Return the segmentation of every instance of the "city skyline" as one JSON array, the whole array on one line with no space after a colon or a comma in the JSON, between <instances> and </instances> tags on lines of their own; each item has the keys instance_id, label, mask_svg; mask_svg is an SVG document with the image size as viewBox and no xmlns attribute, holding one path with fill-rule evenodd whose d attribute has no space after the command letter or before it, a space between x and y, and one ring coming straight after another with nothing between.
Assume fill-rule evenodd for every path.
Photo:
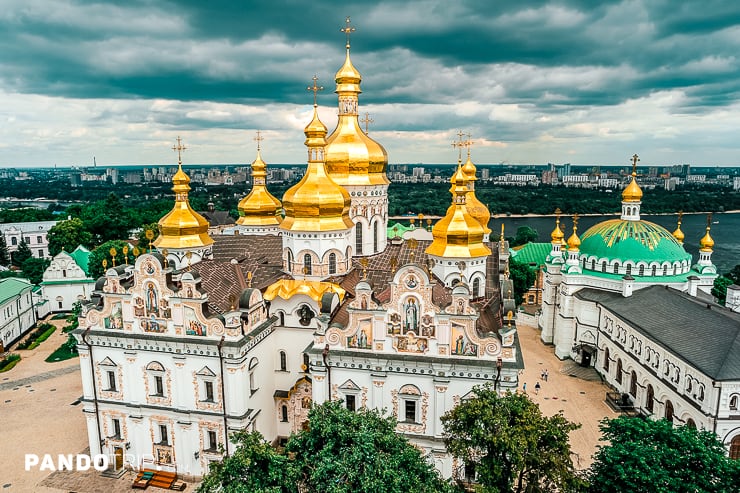
<instances>
[{"instance_id":1,"label":"city skyline","mask_svg":"<svg viewBox=\"0 0 740 493\"><path fill-rule=\"evenodd\" d=\"M740 147L734 134L740 122L738 59L740 7L728 1L664 3L637 0L608 2L556 1L495 2L476 9L476 2L346 2L340 11L327 1L296 5L253 2L247 7L220 1L131 2L122 7L109 2L10 0L0 18L0 121L0 166L88 166L96 156L98 166L176 162L170 147L179 134L188 147L184 163L248 163L255 157L255 130L263 131L263 158L269 163L304 162L303 129L310 119L312 96L306 89L315 73L324 89L318 96L320 117L331 131L337 119L333 76L344 60L345 16L351 15L352 61L363 76L359 115L370 115L369 134L387 149L390 163L451 163L458 154L450 145L460 130L471 135L473 160L479 163L556 163L626 165L631 154L640 153L643 167L687 163L697 166L740 165Z\"/></svg>"}]
</instances>

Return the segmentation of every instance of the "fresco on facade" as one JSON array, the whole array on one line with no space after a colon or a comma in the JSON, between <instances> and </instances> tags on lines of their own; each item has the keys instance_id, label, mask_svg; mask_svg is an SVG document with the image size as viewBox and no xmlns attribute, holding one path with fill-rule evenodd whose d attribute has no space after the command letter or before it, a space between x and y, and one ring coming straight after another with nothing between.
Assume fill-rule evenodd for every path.
<instances>
[{"instance_id":1,"label":"fresco on facade","mask_svg":"<svg viewBox=\"0 0 740 493\"><path fill-rule=\"evenodd\" d=\"M134 296L134 317L143 317L146 315L145 310L146 310L143 297L138 296Z\"/></svg>"},{"instance_id":2,"label":"fresco on facade","mask_svg":"<svg viewBox=\"0 0 740 493\"><path fill-rule=\"evenodd\" d=\"M434 337L435 335L434 317L430 314L426 314L422 316L421 323L421 335L424 337Z\"/></svg>"},{"instance_id":3,"label":"fresco on facade","mask_svg":"<svg viewBox=\"0 0 740 493\"><path fill-rule=\"evenodd\" d=\"M146 315L159 315L159 307L158 296L156 288L153 283L147 283L144 288L145 301L146 307Z\"/></svg>"},{"instance_id":4,"label":"fresco on facade","mask_svg":"<svg viewBox=\"0 0 740 493\"><path fill-rule=\"evenodd\" d=\"M151 332L160 333L165 332L167 328L167 324L166 320L156 319L154 315L150 315L148 318L146 317L139 319L140 328L146 332Z\"/></svg>"},{"instance_id":5,"label":"fresco on facade","mask_svg":"<svg viewBox=\"0 0 740 493\"><path fill-rule=\"evenodd\" d=\"M416 298L411 297L406 300L403 306L404 314L403 333L413 332L418 335L419 319L419 303Z\"/></svg>"},{"instance_id":6,"label":"fresco on facade","mask_svg":"<svg viewBox=\"0 0 740 493\"><path fill-rule=\"evenodd\" d=\"M428 343L428 339L420 337L415 337L412 335L407 336L401 336L395 337L394 345L399 352L418 353L422 353L426 352L429 346Z\"/></svg>"},{"instance_id":7,"label":"fresco on facade","mask_svg":"<svg viewBox=\"0 0 740 493\"><path fill-rule=\"evenodd\" d=\"M470 356L477 356L478 352L478 346L470 341L466 334L465 335L464 327L453 325L452 330L451 355Z\"/></svg>"},{"instance_id":8,"label":"fresco on facade","mask_svg":"<svg viewBox=\"0 0 740 493\"><path fill-rule=\"evenodd\" d=\"M355 334L347 338L347 347L351 348L366 349L370 349L372 342L372 336L371 332L372 328L370 321L364 320L360 321L359 328Z\"/></svg>"},{"instance_id":9,"label":"fresco on facade","mask_svg":"<svg viewBox=\"0 0 740 493\"><path fill-rule=\"evenodd\" d=\"M122 329L123 327L122 306L120 301L112 302L111 315L104 318L104 325L106 329Z\"/></svg>"},{"instance_id":10,"label":"fresco on facade","mask_svg":"<svg viewBox=\"0 0 740 493\"><path fill-rule=\"evenodd\" d=\"M396 313L390 313L389 320L387 324L387 328L388 334L401 334L401 326L402 328L401 318L400 314Z\"/></svg>"},{"instance_id":11,"label":"fresco on facade","mask_svg":"<svg viewBox=\"0 0 740 493\"><path fill-rule=\"evenodd\" d=\"M197 318L194 309L186 306L184 309L185 316L184 317L184 323L186 335L207 336L207 329L206 325L200 322Z\"/></svg>"}]
</instances>

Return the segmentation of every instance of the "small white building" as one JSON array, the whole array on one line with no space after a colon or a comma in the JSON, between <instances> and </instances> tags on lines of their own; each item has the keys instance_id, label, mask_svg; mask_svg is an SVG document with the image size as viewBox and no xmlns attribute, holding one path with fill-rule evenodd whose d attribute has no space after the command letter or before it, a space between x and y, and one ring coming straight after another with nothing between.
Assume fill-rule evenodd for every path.
<instances>
[{"instance_id":1,"label":"small white building","mask_svg":"<svg viewBox=\"0 0 740 493\"><path fill-rule=\"evenodd\" d=\"M37 258L49 258L47 234L50 228L57 224L57 221L33 221L35 222L7 223L0 224L0 230L4 235L7 247L10 253L17 251L19 245L23 242L27 244L33 256Z\"/></svg>"},{"instance_id":2,"label":"small white building","mask_svg":"<svg viewBox=\"0 0 740 493\"><path fill-rule=\"evenodd\" d=\"M32 296L32 291L34 287L28 280L19 278L8 278L0 280L0 353L6 351L8 347L17 341L33 327L37 322Z\"/></svg>"},{"instance_id":3,"label":"small white building","mask_svg":"<svg viewBox=\"0 0 740 493\"><path fill-rule=\"evenodd\" d=\"M63 251L54 257L43 275L41 285L43 292L43 296L47 301L50 312L62 312L71 311L75 303L82 300L89 301L93 291L95 282L89 275L88 268L88 262L91 251L80 245L71 254Z\"/></svg>"}]
</instances>

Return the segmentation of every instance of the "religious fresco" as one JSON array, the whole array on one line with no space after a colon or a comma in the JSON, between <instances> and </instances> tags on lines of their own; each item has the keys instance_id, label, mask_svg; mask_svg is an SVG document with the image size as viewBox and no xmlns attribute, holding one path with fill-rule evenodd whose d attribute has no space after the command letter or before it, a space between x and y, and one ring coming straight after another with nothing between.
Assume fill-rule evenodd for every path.
<instances>
[{"instance_id":1,"label":"religious fresco","mask_svg":"<svg viewBox=\"0 0 740 493\"><path fill-rule=\"evenodd\" d=\"M143 317L146 315L145 310L144 299L139 296L135 296L133 304L134 308L134 317Z\"/></svg>"},{"instance_id":2,"label":"religious fresco","mask_svg":"<svg viewBox=\"0 0 740 493\"><path fill-rule=\"evenodd\" d=\"M116 301L112 303L111 314L110 316L104 318L104 327L107 329L123 329L122 305L120 301Z\"/></svg>"},{"instance_id":3,"label":"religious fresco","mask_svg":"<svg viewBox=\"0 0 740 493\"><path fill-rule=\"evenodd\" d=\"M371 349L372 339L372 324L370 320L361 320L357 332L353 335L347 338L347 347L361 349Z\"/></svg>"},{"instance_id":4,"label":"religious fresco","mask_svg":"<svg viewBox=\"0 0 740 493\"><path fill-rule=\"evenodd\" d=\"M186 306L184 309L184 322L186 336L187 335L207 336L207 329L206 325L202 323L197 319L196 314L194 309Z\"/></svg>"},{"instance_id":5,"label":"religious fresco","mask_svg":"<svg viewBox=\"0 0 740 493\"><path fill-rule=\"evenodd\" d=\"M414 332L415 334L419 334L419 313L420 303L415 297L410 297L403 303L403 311L404 315L403 324L403 334L407 334L409 332Z\"/></svg>"},{"instance_id":6,"label":"religious fresco","mask_svg":"<svg viewBox=\"0 0 740 493\"><path fill-rule=\"evenodd\" d=\"M167 330L167 321L163 319L157 319L153 314L148 317L144 317L139 320L140 329L146 332L162 333Z\"/></svg>"},{"instance_id":7,"label":"religious fresco","mask_svg":"<svg viewBox=\"0 0 740 493\"><path fill-rule=\"evenodd\" d=\"M421 319L421 336L426 337L435 337L435 332L434 319L433 315L428 314L424 314Z\"/></svg>"},{"instance_id":8,"label":"religious fresco","mask_svg":"<svg viewBox=\"0 0 740 493\"><path fill-rule=\"evenodd\" d=\"M392 311L389 316L389 321L387 324L387 330L388 334L392 335L397 334L401 334L401 326L402 328L401 319L401 315Z\"/></svg>"},{"instance_id":9,"label":"religious fresco","mask_svg":"<svg viewBox=\"0 0 740 493\"><path fill-rule=\"evenodd\" d=\"M464 327L455 325L453 323L452 331L451 354L461 356L478 356L478 345L472 343L465 333Z\"/></svg>"},{"instance_id":10,"label":"religious fresco","mask_svg":"<svg viewBox=\"0 0 740 493\"><path fill-rule=\"evenodd\" d=\"M399 352L418 353L422 353L426 352L429 346L428 338L419 337L415 337L411 334L407 336L400 336L394 337L394 346Z\"/></svg>"},{"instance_id":11,"label":"religious fresco","mask_svg":"<svg viewBox=\"0 0 740 493\"><path fill-rule=\"evenodd\" d=\"M146 316L154 315L159 316L160 315L159 300L159 296L157 292L157 289L154 283L146 283L143 290L145 297Z\"/></svg>"}]
</instances>

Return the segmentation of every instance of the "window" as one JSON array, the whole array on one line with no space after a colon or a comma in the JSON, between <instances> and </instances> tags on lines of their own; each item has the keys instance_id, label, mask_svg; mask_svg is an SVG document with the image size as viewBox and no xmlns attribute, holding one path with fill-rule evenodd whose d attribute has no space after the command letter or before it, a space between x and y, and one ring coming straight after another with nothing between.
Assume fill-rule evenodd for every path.
<instances>
[{"instance_id":1,"label":"window","mask_svg":"<svg viewBox=\"0 0 740 493\"><path fill-rule=\"evenodd\" d=\"M622 383L622 364L621 359L617 359L617 365L615 378L617 383Z\"/></svg>"},{"instance_id":2,"label":"window","mask_svg":"<svg viewBox=\"0 0 740 493\"><path fill-rule=\"evenodd\" d=\"M591 270L595 270L596 268L596 260L594 259L592 259L591 264Z\"/></svg>"},{"instance_id":3,"label":"window","mask_svg":"<svg viewBox=\"0 0 740 493\"><path fill-rule=\"evenodd\" d=\"M355 244L356 251L358 255L362 255L363 251L363 240L362 223L358 222L355 227L356 241L356 246Z\"/></svg>"},{"instance_id":4,"label":"window","mask_svg":"<svg viewBox=\"0 0 740 493\"><path fill-rule=\"evenodd\" d=\"M351 411L355 411L356 409L356 399L355 395L346 395L346 408Z\"/></svg>"},{"instance_id":5,"label":"window","mask_svg":"<svg viewBox=\"0 0 740 493\"><path fill-rule=\"evenodd\" d=\"M117 391L115 372L110 370L107 370L106 372L108 384L108 388L105 390L112 391Z\"/></svg>"},{"instance_id":6,"label":"window","mask_svg":"<svg viewBox=\"0 0 740 493\"><path fill-rule=\"evenodd\" d=\"M63 303L62 301L58 301L58 307L59 309L63 309Z\"/></svg>"},{"instance_id":7,"label":"window","mask_svg":"<svg viewBox=\"0 0 740 493\"><path fill-rule=\"evenodd\" d=\"M288 422L288 407L285 405L284 404L281 408L281 421L284 422Z\"/></svg>"},{"instance_id":8,"label":"window","mask_svg":"<svg viewBox=\"0 0 740 493\"><path fill-rule=\"evenodd\" d=\"M729 457L736 460L740 458L740 435L733 438L730 444Z\"/></svg>"},{"instance_id":9,"label":"window","mask_svg":"<svg viewBox=\"0 0 740 493\"><path fill-rule=\"evenodd\" d=\"M602 261L601 267L601 271L605 273L606 273L607 269L607 263L606 261Z\"/></svg>"},{"instance_id":10,"label":"window","mask_svg":"<svg viewBox=\"0 0 740 493\"><path fill-rule=\"evenodd\" d=\"M632 269L632 265L630 264L626 264L626 275L631 275Z\"/></svg>"},{"instance_id":11,"label":"window","mask_svg":"<svg viewBox=\"0 0 740 493\"><path fill-rule=\"evenodd\" d=\"M472 292L473 297L477 297L480 296L480 280L481 279L477 278L473 280L473 289L472 287L473 294Z\"/></svg>"},{"instance_id":12,"label":"window","mask_svg":"<svg viewBox=\"0 0 740 493\"><path fill-rule=\"evenodd\" d=\"M250 394L254 394L258 389L255 383L255 370L258 363L258 358L252 358L248 366L249 374L249 382Z\"/></svg>"},{"instance_id":13,"label":"window","mask_svg":"<svg viewBox=\"0 0 740 493\"><path fill-rule=\"evenodd\" d=\"M288 250L287 259L287 270L290 272L292 272L293 268L293 258L292 251L290 250Z\"/></svg>"},{"instance_id":14,"label":"window","mask_svg":"<svg viewBox=\"0 0 740 493\"><path fill-rule=\"evenodd\" d=\"M310 364L309 355L305 353L303 355L303 361L302 370L307 373L311 372L310 371Z\"/></svg>"},{"instance_id":15,"label":"window","mask_svg":"<svg viewBox=\"0 0 740 493\"><path fill-rule=\"evenodd\" d=\"M120 439L121 437L121 429L120 420L118 419L112 419L112 423L113 433L112 437Z\"/></svg>"},{"instance_id":16,"label":"window","mask_svg":"<svg viewBox=\"0 0 740 493\"><path fill-rule=\"evenodd\" d=\"M378 251L378 240L379 232L378 234L379 226L379 222L375 222L375 227L373 227L373 253L374 253Z\"/></svg>"},{"instance_id":17,"label":"window","mask_svg":"<svg viewBox=\"0 0 740 493\"><path fill-rule=\"evenodd\" d=\"M156 375L154 377L154 383L155 391L154 395L159 396L164 396L163 381L162 376Z\"/></svg>"},{"instance_id":18,"label":"window","mask_svg":"<svg viewBox=\"0 0 740 493\"><path fill-rule=\"evenodd\" d=\"M159 427L159 431L160 439L159 444L163 445L167 445L169 444L168 433L168 429L167 425L164 425L160 424Z\"/></svg>"},{"instance_id":19,"label":"window","mask_svg":"<svg viewBox=\"0 0 740 493\"><path fill-rule=\"evenodd\" d=\"M410 422L416 422L416 416L417 402L414 400L404 400L404 413L405 421Z\"/></svg>"},{"instance_id":20,"label":"window","mask_svg":"<svg viewBox=\"0 0 740 493\"><path fill-rule=\"evenodd\" d=\"M31 237L24 237L24 241L27 245L31 243L30 238Z\"/></svg>"},{"instance_id":21,"label":"window","mask_svg":"<svg viewBox=\"0 0 740 493\"><path fill-rule=\"evenodd\" d=\"M616 274L618 273L619 265L618 261L617 263L614 264L613 269L613 273Z\"/></svg>"},{"instance_id":22,"label":"window","mask_svg":"<svg viewBox=\"0 0 740 493\"><path fill-rule=\"evenodd\" d=\"M17 245L18 243L17 239L16 237L12 237L11 240L11 245Z\"/></svg>"},{"instance_id":23,"label":"window","mask_svg":"<svg viewBox=\"0 0 740 493\"><path fill-rule=\"evenodd\" d=\"M667 276L668 272L668 267L669 266L665 265L663 267L663 275L666 276Z\"/></svg>"},{"instance_id":24,"label":"window","mask_svg":"<svg viewBox=\"0 0 740 493\"><path fill-rule=\"evenodd\" d=\"M637 389L637 376L634 370L631 372L630 391L630 395L632 395L632 397L636 397Z\"/></svg>"},{"instance_id":25,"label":"window","mask_svg":"<svg viewBox=\"0 0 740 493\"><path fill-rule=\"evenodd\" d=\"M208 448L206 450L212 451L216 451L218 446L217 437L217 435L215 431L209 431L211 430L207 431L207 444Z\"/></svg>"},{"instance_id":26,"label":"window","mask_svg":"<svg viewBox=\"0 0 740 493\"><path fill-rule=\"evenodd\" d=\"M605 372L609 372L610 362L610 353L609 348L605 348L603 368Z\"/></svg>"},{"instance_id":27,"label":"window","mask_svg":"<svg viewBox=\"0 0 740 493\"><path fill-rule=\"evenodd\" d=\"M657 266L655 265L654 264L651 268L651 275L654 276L656 275L657 271Z\"/></svg>"},{"instance_id":28,"label":"window","mask_svg":"<svg viewBox=\"0 0 740 493\"><path fill-rule=\"evenodd\" d=\"M312 273L312 264L311 255L307 253L307 254L304 255L303 263L304 263L303 269L303 273L307 275L311 275Z\"/></svg>"},{"instance_id":29,"label":"window","mask_svg":"<svg viewBox=\"0 0 740 493\"><path fill-rule=\"evenodd\" d=\"M62 270L62 276L66 278L67 276L67 274L66 269L64 270Z\"/></svg>"},{"instance_id":30,"label":"window","mask_svg":"<svg viewBox=\"0 0 740 493\"><path fill-rule=\"evenodd\" d=\"M280 370L283 371L287 371L287 357L285 351L281 351L279 352Z\"/></svg>"},{"instance_id":31,"label":"window","mask_svg":"<svg viewBox=\"0 0 740 493\"><path fill-rule=\"evenodd\" d=\"M328 258L329 264L329 274L336 274L337 269L336 260L336 255L335 253L331 253Z\"/></svg>"},{"instance_id":32,"label":"window","mask_svg":"<svg viewBox=\"0 0 740 493\"><path fill-rule=\"evenodd\" d=\"M687 419L686 425L687 427L693 429L697 429L696 424L693 419L689 418Z\"/></svg>"},{"instance_id":33,"label":"window","mask_svg":"<svg viewBox=\"0 0 740 493\"><path fill-rule=\"evenodd\" d=\"M38 256L39 258L43 258L44 256L44 251L43 249L39 249L38 252Z\"/></svg>"},{"instance_id":34,"label":"window","mask_svg":"<svg viewBox=\"0 0 740 493\"><path fill-rule=\"evenodd\" d=\"M42 236L37 236L37 244L39 244L43 243Z\"/></svg>"},{"instance_id":35,"label":"window","mask_svg":"<svg viewBox=\"0 0 740 493\"><path fill-rule=\"evenodd\" d=\"M645 408L651 413L653 412L654 406L654 390L652 386L653 385L648 384L646 392Z\"/></svg>"},{"instance_id":36,"label":"window","mask_svg":"<svg viewBox=\"0 0 740 493\"><path fill-rule=\"evenodd\" d=\"M729 405L730 410L737 410L738 406L738 397L739 396L735 395L730 398Z\"/></svg>"},{"instance_id":37,"label":"window","mask_svg":"<svg viewBox=\"0 0 740 493\"><path fill-rule=\"evenodd\" d=\"M645 270L645 266L640 264L638 274L640 276L644 276Z\"/></svg>"},{"instance_id":38,"label":"window","mask_svg":"<svg viewBox=\"0 0 740 493\"><path fill-rule=\"evenodd\" d=\"M214 393L213 382L211 381L205 381L204 383L205 395L205 401L212 402L214 401Z\"/></svg>"},{"instance_id":39,"label":"window","mask_svg":"<svg viewBox=\"0 0 740 493\"><path fill-rule=\"evenodd\" d=\"M673 422L674 412L673 403L669 400L667 400L665 406L665 414L664 416L667 421L672 422Z\"/></svg>"}]
</instances>

